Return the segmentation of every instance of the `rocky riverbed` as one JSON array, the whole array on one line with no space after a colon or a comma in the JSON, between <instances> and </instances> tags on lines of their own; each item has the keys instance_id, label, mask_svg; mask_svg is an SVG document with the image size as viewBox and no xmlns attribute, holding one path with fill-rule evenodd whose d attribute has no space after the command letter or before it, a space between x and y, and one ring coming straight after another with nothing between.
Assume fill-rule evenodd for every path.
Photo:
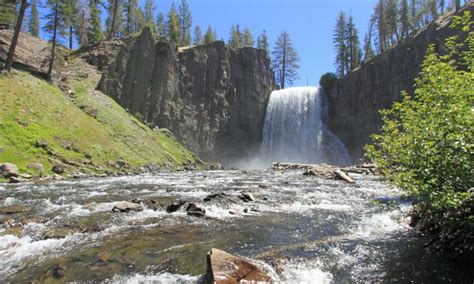
<instances>
[{"instance_id":1,"label":"rocky riverbed","mask_svg":"<svg viewBox=\"0 0 474 284\"><path fill-rule=\"evenodd\" d=\"M455 255L441 255L423 250L423 245L427 240L414 233L408 224L407 214L411 208L411 201L401 198L401 193L381 182L376 176L349 173L355 183L302 174L304 170L276 171L236 171L184 172L39 183L0 184L0 281L20 282L43 281L76 281L135 282L153 280L169 282L184 281L198 282L206 271L206 253L213 248L218 248L252 261L267 272L274 280L324 283L397 281L434 282L445 281L468 282L474 278L468 266L456 260Z\"/></svg>"}]
</instances>

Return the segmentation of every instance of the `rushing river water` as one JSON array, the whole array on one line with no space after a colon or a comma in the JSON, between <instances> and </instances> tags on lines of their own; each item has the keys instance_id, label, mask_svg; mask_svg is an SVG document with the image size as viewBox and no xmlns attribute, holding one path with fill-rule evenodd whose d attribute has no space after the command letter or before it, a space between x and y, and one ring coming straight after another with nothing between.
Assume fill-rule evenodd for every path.
<instances>
[{"instance_id":1,"label":"rushing river water","mask_svg":"<svg viewBox=\"0 0 474 284\"><path fill-rule=\"evenodd\" d=\"M0 282L84 281L137 282L151 280L167 282L196 282L205 271L207 251L214 247L248 258L261 264L277 280L294 282L303 280L309 283L392 282L468 282L472 280L472 272L454 257L427 252L421 247L426 240L416 235L407 224L407 213L411 207L410 203L399 200L400 193L372 176L354 176L356 184L304 176L298 171L284 173L273 171L215 171L211 172L186 172L36 184L0 185L0 220L3 225L0 229ZM195 203L206 210L206 218L187 216L184 211L166 213L165 206L179 199ZM115 213L110 211L118 202L136 199L143 201L145 210L139 212ZM257 201L246 203L237 198L242 191L252 194ZM209 193L226 193L222 198L208 202L202 201Z\"/></svg>"}]
</instances>

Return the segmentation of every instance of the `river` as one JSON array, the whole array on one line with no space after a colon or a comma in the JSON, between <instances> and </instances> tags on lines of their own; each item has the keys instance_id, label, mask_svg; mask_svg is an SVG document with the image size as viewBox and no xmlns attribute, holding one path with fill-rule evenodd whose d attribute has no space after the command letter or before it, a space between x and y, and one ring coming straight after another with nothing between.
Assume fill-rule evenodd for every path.
<instances>
[{"instance_id":1,"label":"river","mask_svg":"<svg viewBox=\"0 0 474 284\"><path fill-rule=\"evenodd\" d=\"M319 283L401 282L444 282L471 283L474 273L453 255L441 254L424 249L425 238L418 235L409 227L408 213L412 206L410 201L401 198L401 193L373 176L354 175L355 184L302 175L301 171L233 171L184 172L55 182L38 184L0 185L0 271L0 282L91 281L134 283L143 281L182 282L198 282L206 267L206 253L213 247L253 260L268 270L276 281ZM178 200L195 203L206 210L206 217L189 217L183 209L174 213L166 213L165 206ZM145 208L139 212L111 212L120 201L139 200ZM256 201L244 202L239 199L242 191L253 195ZM210 201L202 200L211 193L223 193L220 198Z\"/></svg>"}]
</instances>

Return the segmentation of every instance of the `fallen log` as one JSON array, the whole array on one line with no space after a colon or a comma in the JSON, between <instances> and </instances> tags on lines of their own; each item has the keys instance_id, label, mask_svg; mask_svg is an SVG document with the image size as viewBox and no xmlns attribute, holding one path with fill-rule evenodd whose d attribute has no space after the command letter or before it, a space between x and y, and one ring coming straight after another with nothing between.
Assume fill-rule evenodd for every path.
<instances>
[{"instance_id":1,"label":"fallen log","mask_svg":"<svg viewBox=\"0 0 474 284\"><path fill-rule=\"evenodd\" d=\"M336 178L342 179L343 180L349 183L355 183L354 180L341 170L339 169L335 169L334 172L336 174Z\"/></svg>"}]
</instances>

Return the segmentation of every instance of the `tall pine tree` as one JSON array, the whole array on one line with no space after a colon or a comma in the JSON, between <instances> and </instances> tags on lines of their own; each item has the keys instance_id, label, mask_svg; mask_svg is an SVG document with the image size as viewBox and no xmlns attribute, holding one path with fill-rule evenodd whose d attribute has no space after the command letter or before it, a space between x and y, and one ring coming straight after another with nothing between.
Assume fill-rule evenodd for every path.
<instances>
[{"instance_id":1,"label":"tall pine tree","mask_svg":"<svg viewBox=\"0 0 474 284\"><path fill-rule=\"evenodd\" d=\"M161 12L160 12L157 17L156 24L156 33L159 39L161 40L166 38L166 32L165 17L163 13Z\"/></svg>"},{"instance_id":2,"label":"tall pine tree","mask_svg":"<svg viewBox=\"0 0 474 284\"><path fill-rule=\"evenodd\" d=\"M193 44L195 45L199 45L203 43L203 38L202 31L199 25L197 25L194 30L194 39Z\"/></svg>"},{"instance_id":3,"label":"tall pine tree","mask_svg":"<svg viewBox=\"0 0 474 284\"><path fill-rule=\"evenodd\" d=\"M167 32L168 40L175 43L177 45L178 45L180 36L179 25L179 20L176 8L174 3L173 3L168 13L167 26Z\"/></svg>"},{"instance_id":4,"label":"tall pine tree","mask_svg":"<svg viewBox=\"0 0 474 284\"><path fill-rule=\"evenodd\" d=\"M63 3L63 10L64 24L66 29L66 33L68 37L68 41L69 49L73 49L74 28L77 21L78 11L78 6L79 4L77 0L61 0Z\"/></svg>"},{"instance_id":5,"label":"tall pine tree","mask_svg":"<svg viewBox=\"0 0 474 284\"><path fill-rule=\"evenodd\" d=\"M187 0L181 0L179 7L178 18L179 16L180 38L180 46L187 46L191 44L191 33L192 21L192 17Z\"/></svg>"},{"instance_id":6,"label":"tall pine tree","mask_svg":"<svg viewBox=\"0 0 474 284\"><path fill-rule=\"evenodd\" d=\"M62 38L67 34L66 29L67 28L65 20L65 0L49 0L45 3L49 11L45 16L47 23L42 29L51 36L52 45L49 66L47 76L48 80L52 82L52 73L55 59L56 55L56 47L58 43L60 43Z\"/></svg>"},{"instance_id":7,"label":"tall pine tree","mask_svg":"<svg viewBox=\"0 0 474 284\"><path fill-rule=\"evenodd\" d=\"M154 15L155 13L156 7L154 3L154 0L146 0L145 3L145 9L144 18L145 26L149 27L152 32L154 33L156 29L154 19L155 19Z\"/></svg>"},{"instance_id":8,"label":"tall pine tree","mask_svg":"<svg viewBox=\"0 0 474 284\"><path fill-rule=\"evenodd\" d=\"M258 38L257 43L257 47L258 49L262 49L266 51L269 56L269 50L268 35L266 31L264 30L260 36Z\"/></svg>"},{"instance_id":9,"label":"tall pine tree","mask_svg":"<svg viewBox=\"0 0 474 284\"><path fill-rule=\"evenodd\" d=\"M335 29L334 31L333 42L336 53L335 66L338 76L341 77L345 75L347 71L348 61L347 54L348 56L348 48L346 44L346 40L347 36L346 34L347 30L347 17L345 12L341 11L337 17Z\"/></svg>"},{"instance_id":10,"label":"tall pine tree","mask_svg":"<svg viewBox=\"0 0 474 284\"><path fill-rule=\"evenodd\" d=\"M89 26L87 36L88 43L92 44L100 42L104 40L104 34L102 28L102 26L100 16L100 11L95 0L90 0L90 13Z\"/></svg>"},{"instance_id":11,"label":"tall pine tree","mask_svg":"<svg viewBox=\"0 0 474 284\"><path fill-rule=\"evenodd\" d=\"M126 36L129 36L136 32L136 14L138 3L137 5L137 0L126 0L124 7L125 27L125 31L124 31Z\"/></svg>"},{"instance_id":12,"label":"tall pine tree","mask_svg":"<svg viewBox=\"0 0 474 284\"><path fill-rule=\"evenodd\" d=\"M276 80L279 85L283 90L287 85L291 85L298 77L297 71L299 68L299 64L300 60L297 53L294 48L291 41L289 34L286 32L282 32L279 36L275 44L274 49L272 53L273 57L272 65L275 73L276 73Z\"/></svg>"},{"instance_id":13,"label":"tall pine tree","mask_svg":"<svg viewBox=\"0 0 474 284\"><path fill-rule=\"evenodd\" d=\"M204 36L204 44L208 44L213 43L216 39L216 35L211 26L212 25L209 25L205 35Z\"/></svg>"},{"instance_id":14,"label":"tall pine tree","mask_svg":"<svg viewBox=\"0 0 474 284\"><path fill-rule=\"evenodd\" d=\"M250 29L246 28L245 28L243 33L242 40L242 46L245 47L254 47L255 43L254 39L251 33Z\"/></svg>"},{"instance_id":15,"label":"tall pine tree","mask_svg":"<svg viewBox=\"0 0 474 284\"><path fill-rule=\"evenodd\" d=\"M30 11L28 25L28 31L31 35L35 37L39 37L39 21L38 4L38 0L32 0L30 4Z\"/></svg>"},{"instance_id":16,"label":"tall pine tree","mask_svg":"<svg viewBox=\"0 0 474 284\"><path fill-rule=\"evenodd\" d=\"M347 49L348 54L347 55L347 65L345 69L349 71L354 69L360 66L361 57L360 42L358 34L358 31L356 27L352 16L349 16L347 24L345 25L347 29L345 33L346 38L345 38Z\"/></svg>"}]
</instances>

